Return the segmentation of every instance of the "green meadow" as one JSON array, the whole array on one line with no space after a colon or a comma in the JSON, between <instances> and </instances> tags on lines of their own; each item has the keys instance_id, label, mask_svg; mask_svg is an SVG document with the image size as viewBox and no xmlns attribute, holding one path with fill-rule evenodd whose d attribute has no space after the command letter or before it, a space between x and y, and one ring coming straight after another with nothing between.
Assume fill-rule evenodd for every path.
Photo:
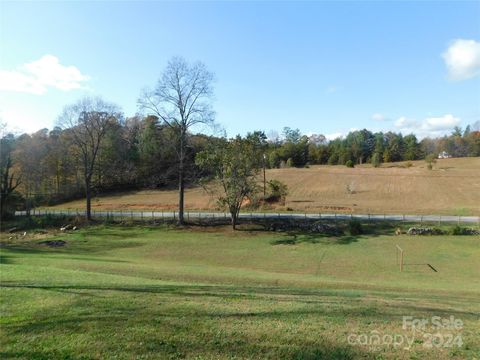
<instances>
[{"instance_id":1,"label":"green meadow","mask_svg":"<svg viewBox=\"0 0 480 360\"><path fill-rule=\"evenodd\" d=\"M480 239L476 236L417 236L378 234L332 237L303 234L271 233L246 229L234 232L227 227L178 229L166 227L115 226L99 225L66 234L8 240L8 234L2 234L1 261L1 330L0 357L5 358L44 359L264 359L428 359L472 359L480 357ZM410 336L413 332L402 327L404 315L420 320L435 317L460 319L462 323L461 329L441 329L441 343L431 343L425 332L416 334L411 344L351 342L363 334ZM399 271L395 248L397 244L406 251L404 271ZM43 242L50 240L64 240L64 246L49 246ZM445 344L449 334L457 338L456 344Z\"/></svg>"}]
</instances>

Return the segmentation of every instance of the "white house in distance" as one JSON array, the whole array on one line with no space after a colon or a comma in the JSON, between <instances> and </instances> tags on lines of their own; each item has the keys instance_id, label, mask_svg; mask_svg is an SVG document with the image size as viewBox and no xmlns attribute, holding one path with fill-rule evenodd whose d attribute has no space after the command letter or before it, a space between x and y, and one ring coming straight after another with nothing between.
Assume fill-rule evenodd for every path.
<instances>
[{"instance_id":1,"label":"white house in distance","mask_svg":"<svg viewBox=\"0 0 480 360\"><path fill-rule=\"evenodd\" d=\"M451 158L452 156L448 153L445 151L443 151L439 153L438 158L440 159Z\"/></svg>"}]
</instances>

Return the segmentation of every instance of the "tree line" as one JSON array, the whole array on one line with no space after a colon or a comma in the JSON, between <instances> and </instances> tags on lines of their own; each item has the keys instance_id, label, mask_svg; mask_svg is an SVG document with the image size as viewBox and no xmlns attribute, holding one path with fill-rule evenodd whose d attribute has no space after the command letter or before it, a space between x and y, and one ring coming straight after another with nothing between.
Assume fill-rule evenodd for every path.
<instances>
[{"instance_id":1,"label":"tree line","mask_svg":"<svg viewBox=\"0 0 480 360\"><path fill-rule=\"evenodd\" d=\"M0 147L1 217L7 217L17 208L29 209L34 206L54 204L77 198L86 198L87 219L91 217L91 198L100 193L129 189L178 187L179 222L183 223L185 185L197 183L203 179L214 179L220 184L223 192L219 197L219 203L230 211L235 219L245 198L258 191L256 178L261 168L301 167L317 164L341 165L369 163L379 167L384 162L424 159L445 151L452 156L480 156L480 132L477 124L464 130L457 128L450 135L435 139L427 138L420 141L412 134L404 136L398 132L374 133L367 130L352 131L347 136L329 141L322 134L304 135L298 129L284 128L281 135L273 133L268 136L262 131L256 131L230 139L200 134L201 126L212 126L214 121L212 104L214 75L201 63L189 63L181 58L173 58L154 87L143 92L138 101L140 113L131 117L125 117L119 106L99 98L84 98L67 106L59 116L56 127L52 130L44 129L32 134L13 135L2 128ZM272 189L283 185L271 183Z\"/></svg>"},{"instance_id":2,"label":"tree line","mask_svg":"<svg viewBox=\"0 0 480 360\"><path fill-rule=\"evenodd\" d=\"M268 166L272 168L291 167L301 167L312 164L338 165L370 163L375 166L379 166L384 162L393 162L425 159L429 155L437 156L444 151L452 157L480 156L480 124L475 124L473 131L469 125L463 130L457 126L450 135L437 138L425 138L419 141L413 133L405 136L400 133L390 132L378 132L374 133L366 129L350 132L344 137L328 141L325 136L320 134L302 135L298 129L284 128L282 136L274 135L269 139L267 152L268 156Z\"/></svg>"}]
</instances>

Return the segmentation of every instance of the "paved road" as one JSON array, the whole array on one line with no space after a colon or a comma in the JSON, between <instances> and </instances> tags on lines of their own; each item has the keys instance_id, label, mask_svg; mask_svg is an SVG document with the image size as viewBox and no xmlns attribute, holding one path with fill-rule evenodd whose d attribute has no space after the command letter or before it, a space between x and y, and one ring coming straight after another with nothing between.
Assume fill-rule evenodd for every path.
<instances>
[{"instance_id":1,"label":"paved road","mask_svg":"<svg viewBox=\"0 0 480 360\"><path fill-rule=\"evenodd\" d=\"M419 222L450 222L473 223L480 224L480 217L476 216L458 216L436 215L394 215L390 214L386 215L370 214L339 214L329 213L325 214L303 213L262 213L256 212L248 213L244 212L240 214L240 219L256 219L267 218L271 219L275 218L290 219L349 219L351 218L369 220L385 220L396 221ZM146 211L118 211L92 211L92 217L110 217L120 219L143 219L173 219L178 218L178 212ZM231 214L220 212L207 212L187 211L185 214L185 219L207 219L218 218L229 219ZM82 211L68 210L38 210L36 209L31 211L31 215L36 216L49 214L56 215L64 215L73 216L86 214ZM17 211L15 215L20 216L25 215L25 211Z\"/></svg>"}]
</instances>

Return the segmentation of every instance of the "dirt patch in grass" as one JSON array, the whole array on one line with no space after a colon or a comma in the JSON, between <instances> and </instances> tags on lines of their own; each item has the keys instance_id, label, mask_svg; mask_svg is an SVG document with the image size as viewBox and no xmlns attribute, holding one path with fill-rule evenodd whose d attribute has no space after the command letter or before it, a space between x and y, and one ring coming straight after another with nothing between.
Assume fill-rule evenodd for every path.
<instances>
[{"instance_id":1,"label":"dirt patch in grass","mask_svg":"<svg viewBox=\"0 0 480 360\"><path fill-rule=\"evenodd\" d=\"M67 242L63 240L47 240L39 242L39 244L45 245L51 247L62 247L67 245Z\"/></svg>"}]
</instances>

